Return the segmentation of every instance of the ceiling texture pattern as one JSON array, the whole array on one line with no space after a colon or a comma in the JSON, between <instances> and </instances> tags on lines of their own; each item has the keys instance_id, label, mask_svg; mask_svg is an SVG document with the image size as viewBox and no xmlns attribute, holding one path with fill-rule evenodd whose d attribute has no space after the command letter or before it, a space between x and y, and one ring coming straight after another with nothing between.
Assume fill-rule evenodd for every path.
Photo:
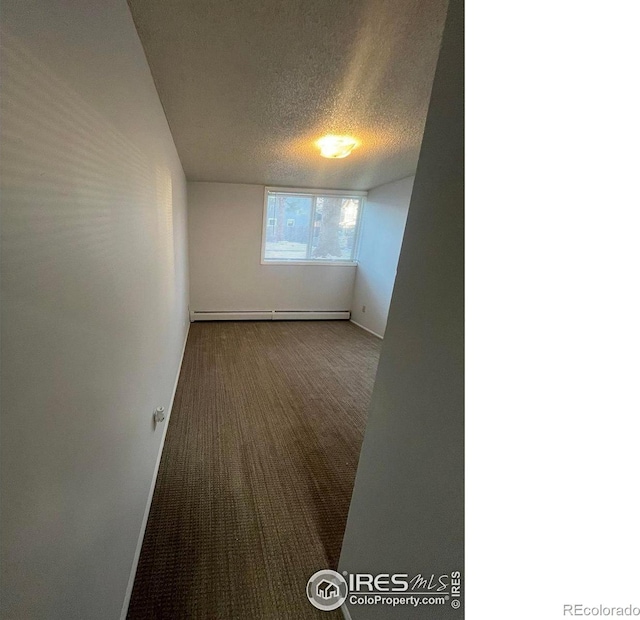
<instances>
[{"instance_id":1,"label":"ceiling texture pattern","mask_svg":"<svg viewBox=\"0 0 640 620\"><path fill-rule=\"evenodd\" d=\"M187 178L193 181L211 181L315 188L368 189L415 173L448 0L128 0ZM331 160L320 157L315 141L326 133L350 134L361 142L348 158Z\"/></svg>"}]
</instances>

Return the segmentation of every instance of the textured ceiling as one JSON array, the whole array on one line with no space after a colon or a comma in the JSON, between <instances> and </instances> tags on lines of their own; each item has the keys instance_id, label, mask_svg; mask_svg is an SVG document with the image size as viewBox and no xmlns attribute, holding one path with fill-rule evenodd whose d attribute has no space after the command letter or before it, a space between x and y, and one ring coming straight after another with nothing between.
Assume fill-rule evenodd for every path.
<instances>
[{"instance_id":1,"label":"textured ceiling","mask_svg":"<svg viewBox=\"0 0 640 620\"><path fill-rule=\"evenodd\" d=\"M349 189L368 189L415 172L446 10L447 0L128 0L188 180ZM314 142L325 133L350 134L362 143L346 159L328 160L320 157Z\"/></svg>"}]
</instances>

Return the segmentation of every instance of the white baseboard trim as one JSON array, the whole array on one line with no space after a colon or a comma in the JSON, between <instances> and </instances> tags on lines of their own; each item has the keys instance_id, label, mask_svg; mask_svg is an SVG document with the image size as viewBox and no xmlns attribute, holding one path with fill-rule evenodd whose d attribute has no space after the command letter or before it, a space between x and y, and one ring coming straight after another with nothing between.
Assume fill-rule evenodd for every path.
<instances>
[{"instance_id":1,"label":"white baseboard trim","mask_svg":"<svg viewBox=\"0 0 640 620\"><path fill-rule=\"evenodd\" d=\"M352 620L352 618L346 603L345 601L340 608L342 612L343 616L345 620Z\"/></svg>"},{"instance_id":2,"label":"white baseboard trim","mask_svg":"<svg viewBox=\"0 0 640 620\"><path fill-rule=\"evenodd\" d=\"M259 320L272 320L272 311L255 311L224 312L191 311L191 321L212 321L229 320L233 321L244 320L248 320L252 321Z\"/></svg>"},{"instance_id":3,"label":"white baseboard trim","mask_svg":"<svg viewBox=\"0 0 640 620\"><path fill-rule=\"evenodd\" d=\"M273 310L266 310L264 311L192 311L190 314L191 321L213 321L230 320L234 321L243 320L248 320L252 321L259 320L346 320L350 319L350 311L295 311Z\"/></svg>"},{"instance_id":4,"label":"white baseboard trim","mask_svg":"<svg viewBox=\"0 0 640 620\"><path fill-rule=\"evenodd\" d=\"M383 336L373 331L359 323L352 319L350 319L350 323L351 322L360 328L364 330L382 340L383 340Z\"/></svg>"},{"instance_id":5,"label":"white baseboard trim","mask_svg":"<svg viewBox=\"0 0 640 620\"><path fill-rule=\"evenodd\" d=\"M164 424L159 450L155 466L150 489L144 514L142 524L126 591L120 618L126 620L129 605L136 574L146 528L160 464L167 431L170 419L185 352L189 333L189 328L187 328L184 341L178 369L174 385L170 404Z\"/></svg>"},{"instance_id":6,"label":"white baseboard trim","mask_svg":"<svg viewBox=\"0 0 640 620\"><path fill-rule=\"evenodd\" d=\"M274 311L273 313L272 320L350 320L350 311Z\"/></svg>"}]
</instances>

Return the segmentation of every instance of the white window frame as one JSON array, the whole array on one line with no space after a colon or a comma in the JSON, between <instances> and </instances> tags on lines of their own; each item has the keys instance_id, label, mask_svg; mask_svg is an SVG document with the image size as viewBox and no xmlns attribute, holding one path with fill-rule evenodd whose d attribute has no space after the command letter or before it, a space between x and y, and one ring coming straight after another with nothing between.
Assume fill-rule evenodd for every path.
<instances>
[{"instance_id":1,"label":"white window frame","mask_svg":"<svg viewBox=\"0 0 640 620\"><path fill-rule=\"evenodd\" d=\"M352 190L331 190L307 188L298 188L266 186L264 190L264 196L262 230L261 265L316 265L342 267L352 267L358 264L357 260L360 243L360 232L366 198L369 192ZM265 259L268 204L268 198L269 192L290 194L295 195L329 196L334 195L361 199L356 226L354 244L354 256L352 261L310 260L276 260Z\"/></svg>"}]
</instances>

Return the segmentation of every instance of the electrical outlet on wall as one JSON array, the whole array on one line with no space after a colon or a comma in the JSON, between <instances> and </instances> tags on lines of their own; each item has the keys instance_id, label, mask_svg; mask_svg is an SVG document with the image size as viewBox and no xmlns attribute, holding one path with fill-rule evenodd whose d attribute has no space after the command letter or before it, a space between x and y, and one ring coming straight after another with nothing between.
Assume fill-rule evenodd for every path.
<instances>
[{"instance_id":1,"label":"electrical outlet on wall","mask_svg":"<svg viewBox=\"0 0 640 620\"><path fill-rule=\"evenodd\" d=\"M366 305L363 305L362 308L362 312L365 313L366 313Z\"/></svg>"}]
</instances>

